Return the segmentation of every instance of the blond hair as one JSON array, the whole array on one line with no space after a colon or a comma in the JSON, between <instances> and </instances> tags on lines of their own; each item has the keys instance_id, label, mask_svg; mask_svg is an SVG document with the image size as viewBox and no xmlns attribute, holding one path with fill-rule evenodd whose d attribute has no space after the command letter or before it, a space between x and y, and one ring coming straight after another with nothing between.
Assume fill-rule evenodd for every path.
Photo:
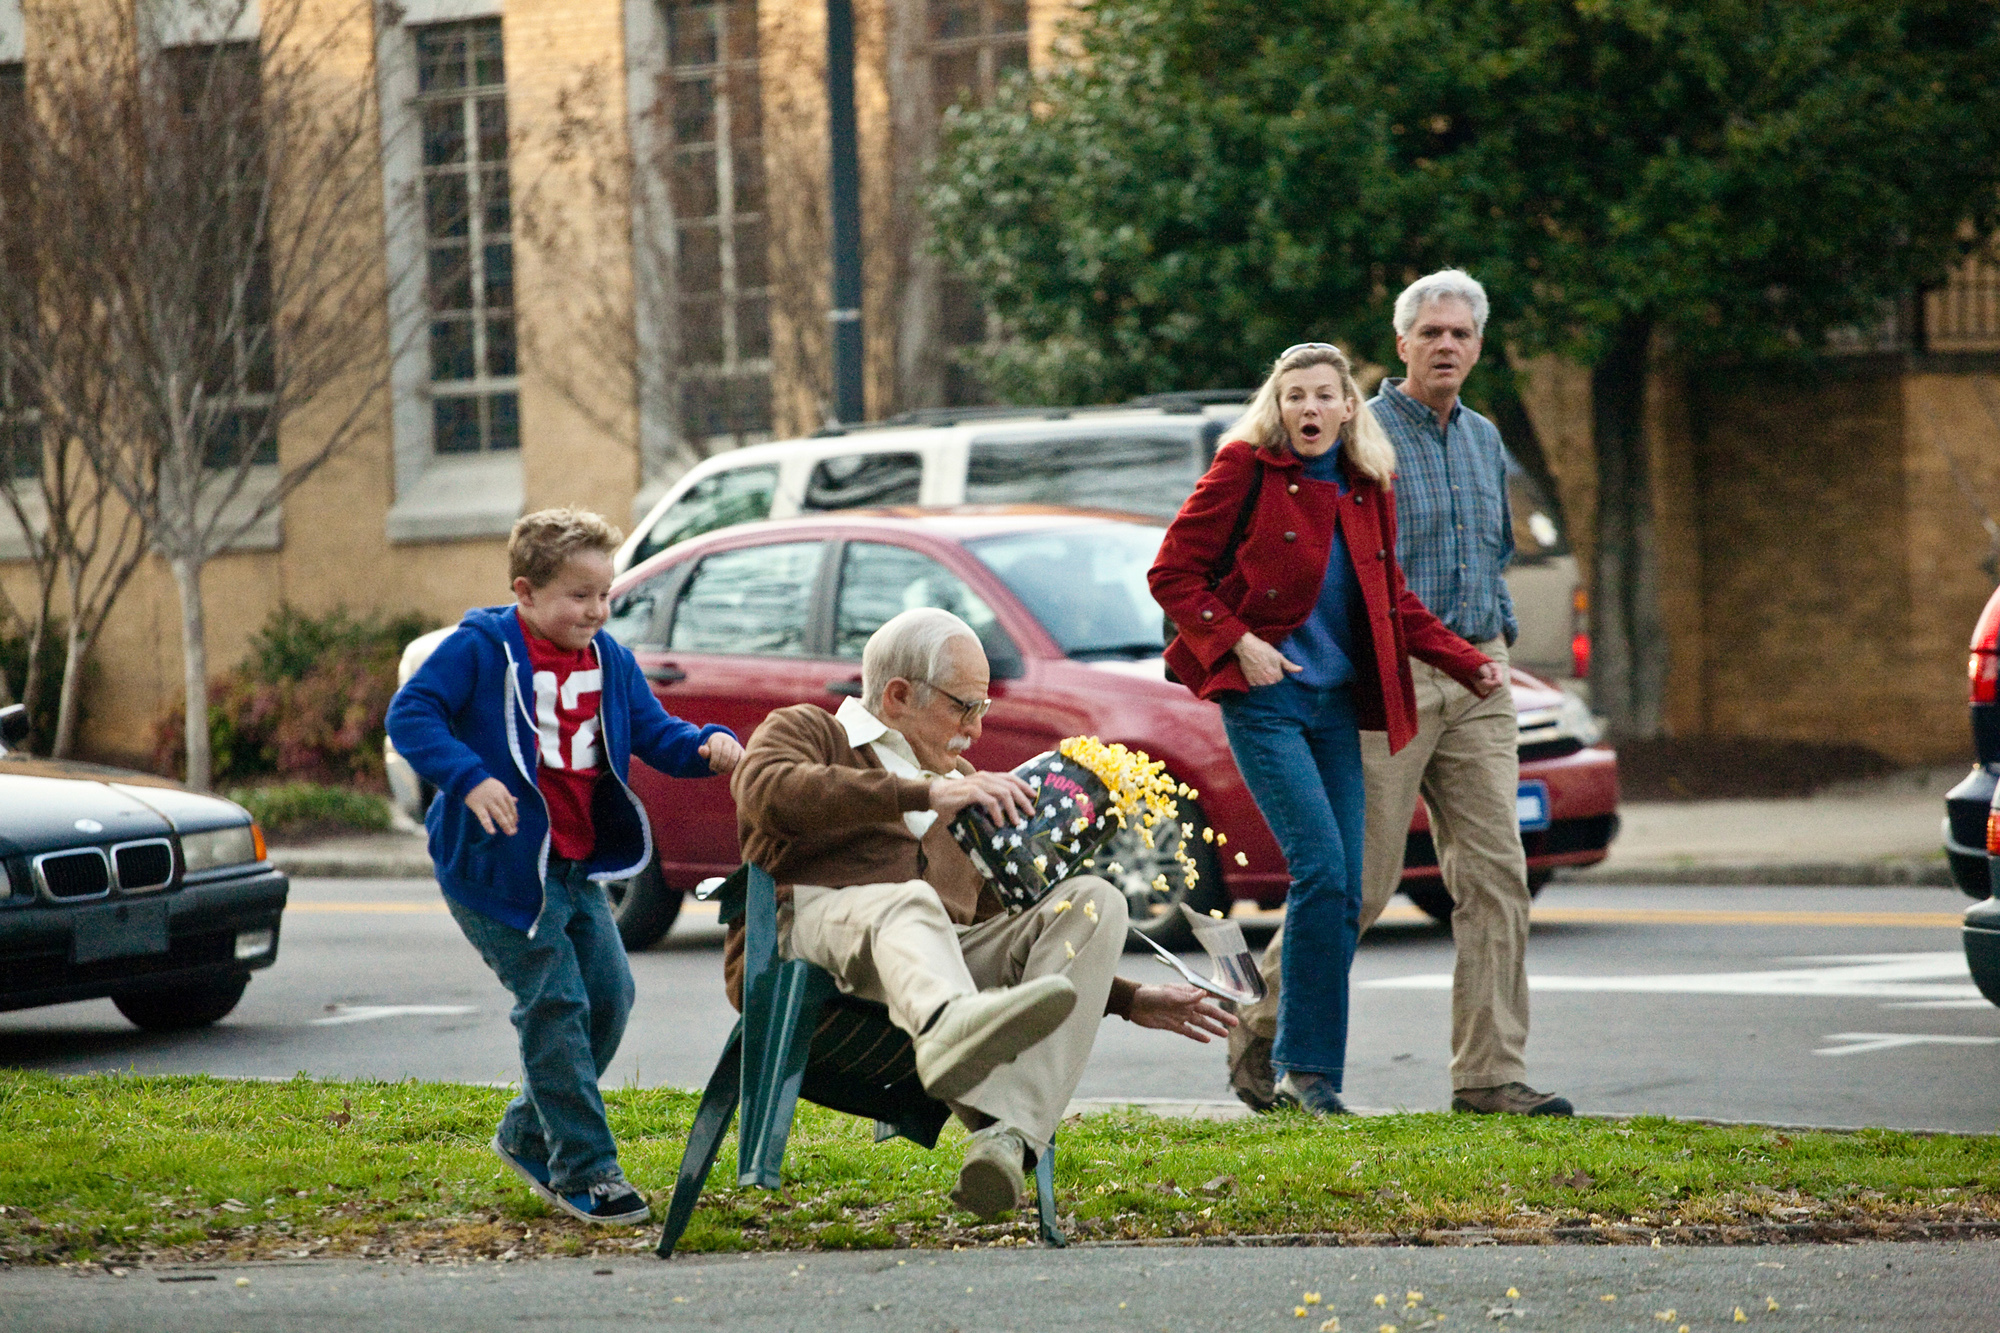
<instances>
[{"instance_id":1,"label":"blond hair","mask_svg":"<svg viewBox=\"0 0 2000 1333\"><path fill-rule=\"evenodd\" d=\"M572 554L588 551L611 555L622 541L621 531L597 513L581 509L564 507L539 510L523 516L512 527L508 541L509 581L525 577L533 588L542 588L554 579Z\"/></svg>"},{"instance_id":2,"label":"blond hair","mask_svg":"<svg viewBox=\"0 0 2000 1333\"><path fill-rule=\"evenodd\" d=\"M1223 437L1223 442L1240 439L1254 446L1276 452L1289 448L1278 399L1281 378L1288 373L1319 365L1331 365L1337 370L1344 394L1356 406L1353 416L1342 427L1337 441L1346 451L1350 466L1359 474L1385 487L1390 484L1396 469L1395 450L1357 386L1349 361L1339 349L1329 344L1311 343L1299 346L1280 356L1243 414Z\"/></svg>"}]
</instances>

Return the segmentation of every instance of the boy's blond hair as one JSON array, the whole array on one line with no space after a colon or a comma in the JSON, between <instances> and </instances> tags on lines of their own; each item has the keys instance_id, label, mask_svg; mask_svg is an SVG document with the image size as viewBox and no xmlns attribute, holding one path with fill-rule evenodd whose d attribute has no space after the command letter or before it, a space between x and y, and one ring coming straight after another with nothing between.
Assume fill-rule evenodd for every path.
<instances>
[{"instance_id":1,"label":"boy's blond hair","mask_svg":"<svg viewBox=\"0 0 2000 1333\"><path fill-rule=\"evenodd\" d=\"M513 525L508 542L509 581L525 577L533 588L542 588L554 579L571 555L589 550L610 556L622 542L622 532L598 513L576 508L563 507L540 510L524 515Z\"/></svg>"}]
</instances>

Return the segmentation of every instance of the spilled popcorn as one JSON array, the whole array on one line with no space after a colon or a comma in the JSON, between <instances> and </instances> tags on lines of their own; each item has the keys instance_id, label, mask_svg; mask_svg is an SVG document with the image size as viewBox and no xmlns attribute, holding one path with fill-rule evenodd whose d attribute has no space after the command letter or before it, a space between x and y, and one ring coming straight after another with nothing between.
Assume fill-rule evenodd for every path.
<instances>
[{"instance_id":1,"label":"spilled popcorn","mask_svg":"<svg viewBox=\"0 0 2000 1333\"><path fill-rule=\"evenodd\" d=\"M1122 827L1130 829L1136 816L1141 843L1149 849L1156 847L1152 831L1161 820L1178 820L1177 795L1192 800L1197 791L1167 775L1164 763L1117 743L1107 744L1092 736L1065 738L1057 748L1062 756L1095 774L1106 785L1112 805L1111 813ZM1181 866L1187 888L1195 888L1199 873L1185 844L1193 835L1192 822L1182 824L1182 840L1174 849L1174 859ZM1165 893L1164 875L1154 881L1155 889ZM1114 876L1123 868L1113 866Z\"/></svg>"},{"instance_id":2,"label":"spilled popcorn","mask_svg":"<svg viewBox=\"0 0 2000 1333\"><path fill-rule=\"evenodd\" d=\"M1235 861L1238 866L1247 866L1248 862L1247 855L1239 851L1235 856Z\"/></svg>"}]
</instances>

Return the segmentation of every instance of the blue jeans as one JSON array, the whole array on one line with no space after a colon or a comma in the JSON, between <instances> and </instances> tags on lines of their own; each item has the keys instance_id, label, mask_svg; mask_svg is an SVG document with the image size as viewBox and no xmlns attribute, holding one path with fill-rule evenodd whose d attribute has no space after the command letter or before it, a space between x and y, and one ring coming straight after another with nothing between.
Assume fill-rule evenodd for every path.
<instances>
[{"instance_id":1,"label":"blue jeans","mask_svg":"<svg viewBox=\"0 0 2000 1333\"><path fill-rule=\"evenodd\" d=\"M581 864L550 858L544 906L532 937L447 897L447 905L463 932L516 1000L510 1016L519 1035L522 1063L521 1093L509 1104L497 1131L500 1145L515 1157L548 1164L551 1189L560 1194L580 1193L599 1182L624 1179L597 1083L619 1046L636 993L628 962L604 888L588 879Z\"/></svg>"},{"instance_id":2,"label":"blue jeans","mask_svg":"<svg viewBox=\"0 0 2000 1333\"><path fill-rule=\"evenodd\" d=\"M1350 686L1316 690L1288 679L1220 700L1227 735L1237 766L1287 861L1291 879L1282 947L1278 1024L1272 1059L1277 1070L1319 1073L1342 1089L1349 1010L1349 976L1359 934L1365 819L1365 791L1356 712Z\"/></svg>"}]
</instances>

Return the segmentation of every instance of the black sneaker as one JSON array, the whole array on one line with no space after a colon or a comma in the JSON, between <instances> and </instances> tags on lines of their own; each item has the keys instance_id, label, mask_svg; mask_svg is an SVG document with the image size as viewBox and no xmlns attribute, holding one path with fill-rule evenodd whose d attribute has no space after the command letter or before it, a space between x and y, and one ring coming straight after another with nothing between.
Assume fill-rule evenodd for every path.
<instances>
[{"instance_id":1,"label":"black sneaker","mask_svg":"<svg viewBox=\"0 0 2000 1333\"><path fill-rule=\"evenodd\" d=\"M600 1182L581 1192L558 1196L556 1202L559 1208L582 1221L610 1225L638 1225L650 1220L650 1206L628 1183L621 1180Z\"/></svg>"},{"instance_id":2,"label":"black sneaker","mask_svg":"<svg viewBox=\"0 0 2000 1333\"><path fill-rule=\"evenodd\" d=\"M1510 1082L1496 1087L1455 1089L1451 1107L1454 1112L1551 1116L1573 1116L1573 1103L1561 1096L1540 1092L1521 1082Z\"/></svg>"}]
</instances>

